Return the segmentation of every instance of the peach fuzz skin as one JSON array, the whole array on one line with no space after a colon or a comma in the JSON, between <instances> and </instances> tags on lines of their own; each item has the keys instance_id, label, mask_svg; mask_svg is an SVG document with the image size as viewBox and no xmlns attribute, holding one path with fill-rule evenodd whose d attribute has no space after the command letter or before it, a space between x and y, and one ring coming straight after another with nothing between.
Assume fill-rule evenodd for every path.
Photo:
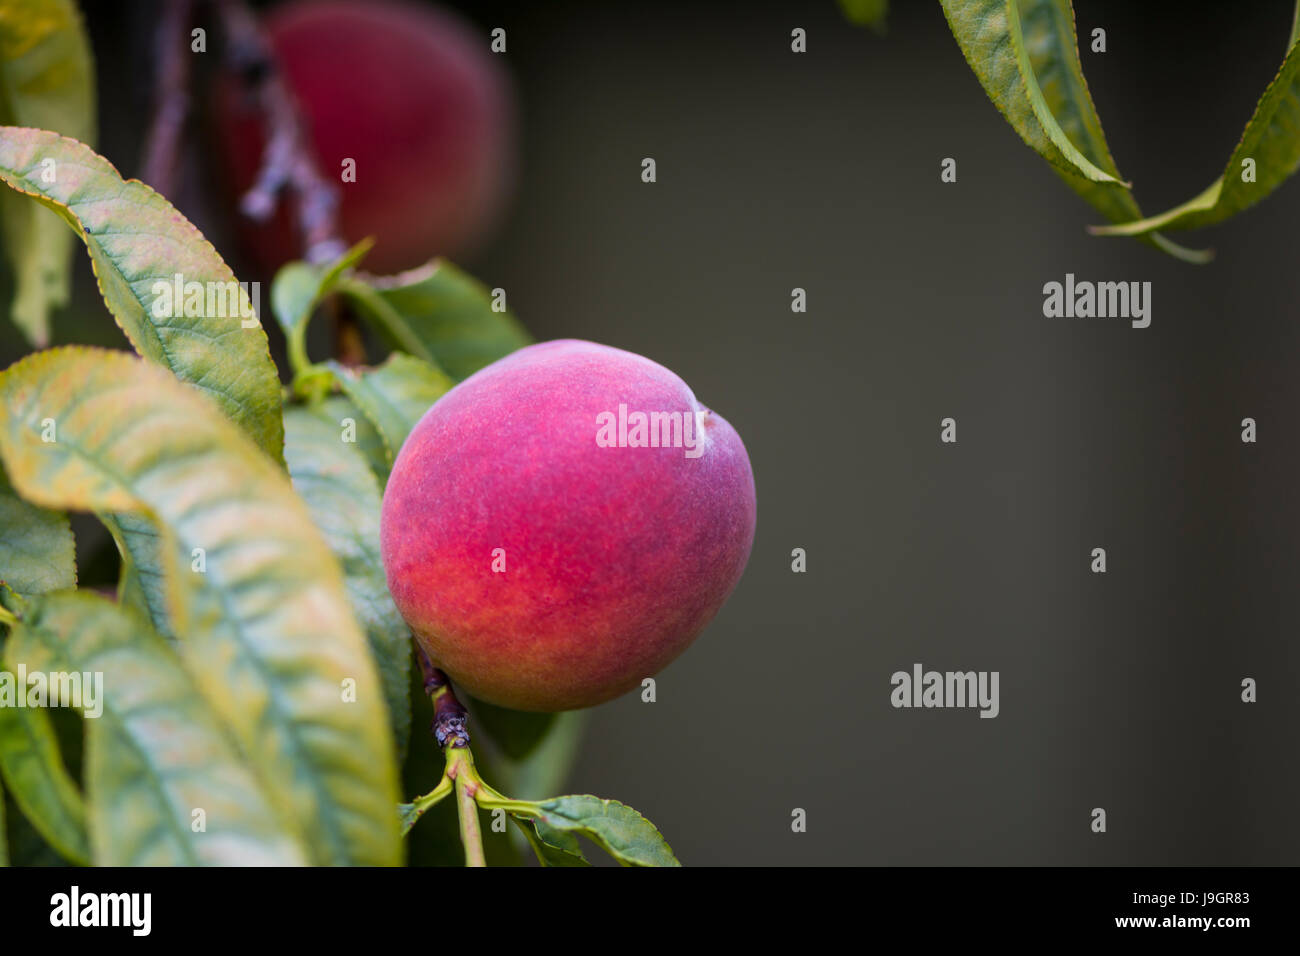
<instances>
[{"instance_id":1,"label":"peach fuzz skin","mask_svg":"<svg viewBox=\"0 0 1300 956\"><path fill-rule=\"evenodd\" d=\"M473 697L520 710L557 711L597 705L640 685L683 652L712 619L736 586L750 554L756 522L755 487L748 457L737 432L715 412L704 413L701 456L689 459L683 447L601 447L597 442L598 414L619 410L693 413L702 409L687 385L671 371L639 355L589 342L561 340L526 347L477 372L439 399L414 428L398 455L382 501L381 546L389 588L401 613L432 660ZM494 550L504 550L505 572L493 571Z\"/></svg>"}]
</instances>

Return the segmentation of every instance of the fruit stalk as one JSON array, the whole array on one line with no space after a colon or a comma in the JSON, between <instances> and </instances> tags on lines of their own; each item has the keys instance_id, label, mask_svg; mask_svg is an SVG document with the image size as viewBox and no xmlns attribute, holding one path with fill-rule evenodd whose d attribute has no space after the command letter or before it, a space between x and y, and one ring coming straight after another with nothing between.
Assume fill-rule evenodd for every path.
<instances>
[{"instance_id":1,"label":"fruit stalk","mask_svg":"<svg viewBox=\"0 0 1300 956\"><path fill-rule=\"evenodd\" d=\"M448 781L454 784L462 844L466 855L466 866L486 866L477 807L477 795L482 785L474 766L467 723L468 713L456 696L446 674L434 665L423 650L417 646L417 654L423 675L425 692L430 696L435 710L431 730L446 759L444 774L435 791L414 803L421 813L446 794Z\"/></svg>"},{"instance_id":2,"label":"fruit stalk","mask_svg":"<svg viewBox=\"0 0 1300 956\"><path fill-rule=\"evenodd\" d=\"M424 679L424 688L434 707L434 718L431 725L431 730L439 747L445 751L450 748L467 748L470 740L467 724L468 714L466 709L458 700L445 673L433 665L424 650L417 645L417 652Z\"/></svg>"}]
</instances>

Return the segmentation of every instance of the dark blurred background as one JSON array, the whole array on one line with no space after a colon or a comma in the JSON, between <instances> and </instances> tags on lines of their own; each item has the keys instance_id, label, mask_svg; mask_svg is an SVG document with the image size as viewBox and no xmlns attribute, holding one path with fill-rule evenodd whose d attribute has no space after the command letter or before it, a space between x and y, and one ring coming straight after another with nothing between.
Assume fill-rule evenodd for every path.
<instances>
[{"instance_id":1,"label":"dark blurred background","mask_svg":"<svg viewBox=\"0 0 1300 956\"><path fill-rule=\"evenodd\" d=\"M1178 239L1218 249L1212 266L1187 266L1131 241L1089 238L1083 228L1098 219L1017 137L987 99L954 43L937 2L896 1L884 36L851 25L824 3L449 3L485 30L504 26L522 123L518 190L498 236L463 266L508 294L511 307L537 338L584 337L639 352L675 370L743 435L757 476L760 519L751 565L732 599L695 647L659 676L656 704L631 695L595 710L568 790L619 797L655 820L686 864L1295 864L1300 856L1297 678L1300 454L1293 417L1300 408L1296 182L1228 225ZM1080 35L1105 27L1109 52L1082 57L1117 162L1149 214L1194 196L1218 175L1284 52L1294 6L1285 0L1233 4L1076 0ZM123 172L136 173L151 94L152 3L84 3L98 59L102 150ZM1070 271L1082 279L1153 282L1153 324L1140 331L1117 319L1044 319L1041 287ZM1000 670L1002 712L891 709L889 676L918 662L938 670ZM123 345L80 255L76 304L55 318L57 340ZM201 179L180 202L247 280L225 222ZM939 421L957 419L958 444L940 444ZM1107 549L1108 573L1089 573L1091 548ZM1259 703L1240 702L1242 678L1259 681ZM1258 420L1258 444L1240 442L1240 420ZM957 158L958 183L940 183L942 158ZM657 159L658 183L639 181L644 156ZM792 28L807 30L808 53L790 53ZM807 314L789 310L794 286L808 290ZM1106 808L1108 833L1090 832L1092 808ZM793 547L807 549L808 573L791 573ZM791 833L791 809L807 810L807 833ZM6 329L0 362L22 353Z\"/></svg>"}]
</instances>

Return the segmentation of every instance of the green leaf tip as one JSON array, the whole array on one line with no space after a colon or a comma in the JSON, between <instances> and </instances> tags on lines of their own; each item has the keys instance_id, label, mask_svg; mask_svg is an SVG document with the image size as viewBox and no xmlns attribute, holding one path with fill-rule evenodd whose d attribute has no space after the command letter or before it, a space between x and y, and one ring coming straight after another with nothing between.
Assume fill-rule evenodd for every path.
<instances>
[{"instance_id":1,"label":"green leaf tip","mask_svg":"<svg viewBox=\"0 0 1300 956\"><path fill-rule=\"evenodd\" d=\"M1222 174L1198 195L1157 215L1091 228L1092 233L1102 236L1146 236L1157 230L1190 230L1220 223L1254 206L1280 187L1300 166L1300 44L1293 29L1289 49L1279 70L1260 98Z\"/></svg>"}]
</instances>

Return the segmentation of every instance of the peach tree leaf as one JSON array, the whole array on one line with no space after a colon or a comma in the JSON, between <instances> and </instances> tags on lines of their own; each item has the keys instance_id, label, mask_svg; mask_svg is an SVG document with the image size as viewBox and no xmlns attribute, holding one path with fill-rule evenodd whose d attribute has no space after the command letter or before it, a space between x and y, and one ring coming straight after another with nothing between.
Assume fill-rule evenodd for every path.
<instances>
[{"instance_id":1,"label":"peach tree leaf","mask_svg":"<svg viewBox=\"0 0 1300 956\"><path fill-rule=\"evenodd\" d=\"M145 619L94 594L62 591L31 602L13 632L6 653L32 670L103 673L102 714L86 719L86 782L92 856L97 865L294 865L306 862L304 846L282 825L266 793L231 742L225 727L190 678L174 650L151 631ZM206 829L196 833L192 827L194 810L204 811Z\"/></svg>"},{"instance_id":2,"label":"peach tree leaf","mask_svg":"<svg viewBox=\"0 0 1300 956\"><path fill-rule=\"evenodd\" d=\"M122 562L117 597L120 602L142 612L149 619L157 633L171 640L176 638L168 610L169 593L166 575L167 559L162 550L164 539L152 521L143 514L122 512L113 514L98 514L99 518L115 541Z\"/></svg>"},{"instance_id":3,"label":"peach tree leaf","mask_svg":"<svg viewBox=\"0 0 1300 956\"><path fill-rule=\"evenodd\" d=\"M402 852L392 808L397 802L396 760L385 712L382 687L348 602L340 570L284 472L225 417L211 400L155 366L122 353L65 347L27 357L0 374L0 399L10 412L0 425L0 456L19 494L43 506L145 514L161 534L169 614L183 661L211 707L226 724L281 816L284 828L310 847L312 863L396 864ZM54 419L58 440L42 442L40 422Z\"/></svg>"},{"instance_id":4,"label":"peach tree leaf","mask_svg":"<svg viewBox=\"0 0 1300 956\"><path fill-rule=\"evenodd\" d=\"M84 802L80 791L63 764L57 739L49 714L44 707L0 706L0 773L19 808L46 841L67 860L82 865L90 863L90 852L87 840ZM0 666L0 680L12 681L17 693L26 695L26 687L18 685L16 675Z\"/></svg>"},{"instance_id":5,"label":"peach tree leaf","mask_svg":"<svg viewBox=\"0 0 1300 956\"><path fill-rule=\"evenodd\" d=\"M391 346L439 366L458 381L533 340L509 311L494 311L492 294L485 286L445 260L434 260L423 267L390 277L346 278L338 284L339 291L349 298L360 314L372 323Z\"/></svg>"},{"instance_id":6,"label":"peach tree leaf","mask_svg":"<svg viewBox=\"0 0 1300 956\"><path fill-rule=\"evenodd\" d=\"M382 489L389 471L387 450L383 438L373 423L359 407L343 394L326 395L315 407L319 413L337 425L341 432L346 428L354 433L356 446L377 478Z\"/></svg>"},{"instance_id":7,"label":"peach tree leaf","mask_svg":"<svg viewBox=\"0 0 1300 956\"><path fill-rule=\"evenodd\" d=\"M56 132L87 143L94 141L95 127L94 68L90 46L78 10L72 0L3 0L0 4L0 125L35 127ZM49 342L49 312L66 304L68 299L72 237L54 213L7 191L0 196L0 232L4 237L4 251L14 274L15 290L10 316L33 347L44 348Z\"/></svg>"},{"instance_id":8,"label":"peach tree leaf","mask_svg":"<svg viewBox=\"0 0 1300 956\"><path fill-rule=\"evenodd\" d=\"M305 502L315 524L339 562L352 609L368 640L371 654L382 681L389 717L399 755L406 753L411 719L409 684L411 642L408 629L388 591L379 545L380 487L364 456L354 444L343 441L343 431L332 419L331 414L318 406L289 406L285 412L285 455L294 489Z\"/></svg>"},{"instance_id":9,"label":"peach tree leaf","mask_svg":"<svg viewBox=\"0 0 1300 956\"><path fill-rule=\"evenodd\" d=\"M1033 73L1037 80L1044 102L1065 135L1089 161L1118 180L1120 175L1108 145L1080 63L1074 14L1070 0L1019 0L1022 33ZM1098 182L1053 166L1055 171L1073 191L1113 222L1122 222L1140 218L1142 213L1131 191L1115 182ZM1209 252L1185 249L1156 232L1143 238L1146 243L1185 261L1201 264L1213 258Z\"/></svg>"},{"instance_id":10,"label":"peach tree leaf","mask_svg":"<svg viewBox=\"0 0 1300 956\"><path fill-rule=\"evenodd\" d=\"M414 803L403 803L398 805L398 812L401 832L404 838L419 820L422 814L416 811L418 809Z\"/></svg>"},{"instance_id":11,"label":"peach tree leaf","mask_svg":"<svg viewBox=\"0 0 1300 956\"><path fill-rule=\"evenodd\" d=\"M306 350L306 331L313 314L321 301L331 293L341 276L361 260L373 244L372 240L364 240L349 250L335 262L321 265L298 262L288 263L277 272L271 287L271 309L285 335L291 367L296 376L311 366Z\"/></svg>"},{"instance_id":12,"label":"peach tree leaf","mask_svg":"<svg viewBox=\"0 0 1300 956\"><path fill-rule=\"evenodd\" d=\"M20 595L31 596L49 591L72 588L76 586L75 544L67 515L37 507L20 498L10 485L4 473L0 469L0 542L0 580Z\"/></svg>"},{"instance_id":13,"label":"peach tree leaf","mask_svg":"<svg viewBox=\"0 0 1300 956\"><path fill-rule=\"evenodd\" d=\"M171 370L179 379L208 394L268 454L279 462L282 448L281 386L269 353L266 335L255 316L246 319L240 312L252 302L208 241L163 197L138 180L123 180L110 163L80 142L41 130L2 126L0 130L0 180L58 214L85 243L106 305L140 356ZM177 275L204 293L188 303L173 301Z\"/></svg>"},{"instance_id":14,"label":"peach tree leaf","mask_svg":"<svg viewBox=\"0 0 1300 956\"><path fill-rule=\"evenodd\" d=\"M943 9L954 37L986 93L1026 144L1058 170L1093 182L1118 184L1122 188L1128 187L1117 176L1099 167L1076 147L1061 128L1044 97L1034 71L1023 31L1019 0L941 0Z\"/></svg>"},{"instance_id":15,"label":"peach tree leaf","mask_svg":"<svg viewBox=\"0 0 1300 956\"><path fill-rule=\"evenodd\" d=\"M384 443L386 468L390 470L396 456L411 430L432 404L455 384L436 367L423 360L401 352L394 352L378 367L353 370L333 361L325 363L346 395L366 416L375 427Z\"/></svg>"},{"instance_id":16,"label":"peach tree leaf","mask_svg":"<svg viewBox=\"0 0 1300 956\"><path fill-rule=\"evenodd\" d=\"M514 818L531 824L533 831L528 840L538 850L533 835L549 846L582 856L575 837L586 837L625 866L681 866L656 827L637 811L619 802L588 795L570 795L535 801L523 801L504 797L493 791L479 796L480 805L490 809L503 809ZM548 862L543 851L538 851L544 863Z\"/></svg>"},{"instance_id":17,"label":"peach tree leaf","mask_svg":"<svg viewBox=\"0 0 1300 956\"><path fill-rule=\"evenodd\" d=\"M7 816L9 865L14 866L34 866L57 867L66 865L66 860L44 840L13 802L10 796L9 804L0 813L0 817ZM3 787L0 785L0 797L3 797ZM0 843L5 838L0 834Z\"/></svg>"},{"instance_id":18,"label":"peach tree leaf","mask_svg":"<svg viewBox=\"0 0 1300 956\"><path fill-rule=\"evenodd\" d=\"M538 820L516 817L512 818L542 865L548 867L585 867L590 865L583 854L578 839L571 833L560 830L554 830Z\"/></svg>"},{"instance_id":19,"label":"peach tree leaf","mask_svg":"<svg viewBox=\"0 0 1300 956\"><path fill-rule=\"evenodd\" d=\"M1199 228L1224 221L1256 204L1274 191L1300 167L1300 44L1296 37L1300 19L1292 29L1291 44L1278 73L1263 93L1222 175L1201 193L1174 208L1150 217L1117 225L1092 227L1093 234L1111 236L1141 236L1160 229L1178 230ZM1254 181L1244 181L1246 161L1253 162Z\"/></svg>"},{"instance_id":20,"label":"peach tree leaf","mask_svg":"<svg viewBox=\"0 0 1300 956\"><path fill-rule=\"evenodd\" d=\"M535 822L543 839L555 846L560 834L581 835L591 840L622 864L628 866L680 866L670 847L653 824L635 810L619 802L586 795L570 795L534 802L505 801L502 805L514 816L522 816Z\"/></svg>"}]
</instances>

